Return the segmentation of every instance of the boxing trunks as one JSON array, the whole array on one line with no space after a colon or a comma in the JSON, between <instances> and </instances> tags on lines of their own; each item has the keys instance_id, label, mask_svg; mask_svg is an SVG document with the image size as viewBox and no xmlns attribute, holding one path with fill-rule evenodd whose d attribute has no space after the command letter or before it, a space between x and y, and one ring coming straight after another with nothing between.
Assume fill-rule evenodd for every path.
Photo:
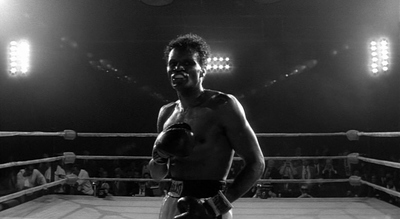
<instances>
[{"instance_id":1,"label":"boxing trunks","mask_svg":"<svg viewBox=\"0 0 400 219\"><path fill-rule=\"evenodd\" d=\"M180 214L177 207L177 202L180 197L191 196L199 199L202 198L207 198L215 196L219 191L224 191L226 184L224 181L210 180L186 180L182 181L178 180L172 180L172 182L169 191L164 198L159 215L159 219L173 219L176 215ZM218 218L224 218L223 216Z\"/></svg>"}]
</instances>

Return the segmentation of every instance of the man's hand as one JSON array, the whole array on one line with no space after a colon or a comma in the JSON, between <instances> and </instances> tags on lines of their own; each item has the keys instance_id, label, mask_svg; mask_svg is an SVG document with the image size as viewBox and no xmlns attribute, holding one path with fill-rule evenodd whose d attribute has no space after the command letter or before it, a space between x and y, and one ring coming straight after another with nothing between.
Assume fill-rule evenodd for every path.
<instances>
[{"instance_id":1,"label":"man's hand","mask_svg":"<svg viewBox=\"0 0 400 219\"><path fill-rule=\"evenodd\" d=\"M160 133L155 141L152 154L153 159L156 164L162 165L167 163L169 158L174 157L185 157L190 155L192 151L195 144L194 134L191 130L191 128L188 124L184 123L179 123L170 126Z\"/></svg>"},{"instance_id":2,"label":"man's hand","mask_svg":"<svg viewBox=\"0 0 400 219\"><path fill-rule=\"evenodd\" d=\"M178 208L181 214L174 217L174 219L213 219L228 212L232 209L232 205L226 198L220 190L219 193L213 197L204 199L197 199L189 196L180 198L178 201Z\"/></svg>"}]
</instances>

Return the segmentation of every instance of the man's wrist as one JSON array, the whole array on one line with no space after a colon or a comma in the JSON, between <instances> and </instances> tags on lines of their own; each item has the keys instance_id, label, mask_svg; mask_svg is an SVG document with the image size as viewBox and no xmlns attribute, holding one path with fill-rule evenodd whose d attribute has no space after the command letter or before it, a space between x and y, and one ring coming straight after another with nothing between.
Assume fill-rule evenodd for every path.
<instances>
[{"instance_id":1,"label":"man's wrist","mask_svg":"<svg viewBox=\"0 0 400 219\"><path fill-rule=\"evenodd\" d=\"M216 216L222 215L230 211L233 207L233 206L222 192L223 191L219 191L218 194L210 198L207 198L203 200L203 204L207 211Z\"/></svg>"},{"instance_id":2,"label":"man's wrist","mask_svg":"<svg viewBox=\"0 0 400 219\"><path fill-rule=\"evenodd\" d=\"M163 165L167 164L169 160L169 156L157 150L153 150L152 154L152 158L154 162L155 163L159 165Z\"/></svg>"},{"instance_id":3,"label":"man's wrist","mask_svg":"<svg viewBox=\"0 0 400 219\"><path fill-rule=\"evenodd\" d=\"M162 158L154 159L153 157L152 162L153 163L156 165L167 165L169 159L167 158Z\"/></svg>"}]
</instances>

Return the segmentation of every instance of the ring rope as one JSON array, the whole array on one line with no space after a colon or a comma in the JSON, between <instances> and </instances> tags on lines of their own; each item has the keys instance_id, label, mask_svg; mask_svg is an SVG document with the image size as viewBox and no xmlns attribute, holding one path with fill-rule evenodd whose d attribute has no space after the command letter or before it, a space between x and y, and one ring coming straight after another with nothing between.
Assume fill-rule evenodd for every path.
<instances>
[{"instance_id":1,"label":"ring rope","mask_svg":"<svg viewBox=\"0 0 400 219\"><path fill-rule=\"evenodd\" d=\"M0 165L0 169L5 168L17 166L20 166L34 164L46 162L52 162L64 159L66 157L64 156L56 156L58 157L54 157L38 159L26 161L20 161L12 162L1 164Z\"/></svg>"},{"instance_id":2,"label":"ring rope","mask_svg":"<svg viewBox=\"0 0 400 219\"><path fill-rule=\"evenodd\" d=\"M294 160L311 159L346 159L349 157L347 156L300 156L302 157L294 156L278 156L276 157L264 157L265 160Z\"/></svg>"},{"instance_id":3,"label":"ring rope","mask_svg":"<svg viewBox=\"0 0 400 219\"><path fill-rule=\"evenodd\" d=\"M306 184L313 183L337 183L348 182L351 180L349 179L260 179L256 181L258 182L256 183L308 183ZM93 177L83 178L79 178L75 177L75 179L83 180L100 181L118 181L141 182L156 181L156 180L149 178L99 178ZM173 180L168 178L169 179L163 179L156 182L169 182ZM227 183L232 183L234 179L229 179L225 181L229 182Z\"/></svg>"},{"instance_id":4,"label":"ring rope","mask_svg":"<svg viewBox=\"0 0 400 219\"><path fill-rule=\"evenodd\" d=\"M71 130L64 130L66 131L56 132L42 132L38 131L32 132L7 131L1 131L0 133L0 137L4 137L23 136L41 136L60 137L64 137L64 138L69 134L73 134L73 132L76 136L83 137L157 137L159 133L76 133L75 131Z\"/></svg>"},{"instance_id":5,"label":"ring rope","mask_svg":"<svg viewBox=\"0 0 400 219\"><path fill-rule=\"evenodd\" d=\"M63 184L68 180L66 179L62 179L53 182L47 183L43 185L38 186L24 190L0 197L0 203L7 201L11 199L17 198L27 194L30 194L34 192L42 190L46 190L51 187L57 186L58 185Z\"/></svg>"},{"instance_id":6,"label":"ring rope","mask_svg":"<svg viewBox=\"0 0 400 219\"><path fill-rule=\"evenodd\" d=\"M303 183L307 184L312 183L337 183L348 182L351 180L349 179L324 179L318 178L320 179L260 179L256 182L265 183Z\"/></svg>"},{"instance_id":7,"label":"ring rope","mask_svg":"<svg viewBox=\"0 0 400 219\"><path fill-rule=\"evenodd\" d=\"M30 194L37 191L46 190L49 188L59 185L67 183L72 180L72 181L81 180L104 181L133 181L140 182L155 181L150 178L85 178L71 177L67 177L67 178L48 183L38 186L24 190L0 197L0 203L23 196L24 195ZM256 182L267 183L265 182L278 183L329 183L348 182L351 180L347 179L310 179L306 180L298 179L261 179ZM163 179L158 182L167 182L171 181L171 179ZM233 179L228 179L227 182L229 183L233 182ZM392 194L395 191L389 190L388 193ZM386 191L386 188L381 187L380 189ZM365 185L370 183L364 181ZM399 196L400 194L395 194Z\"/></svg>"},{"instance_id":8,"label":"ring rope","mask_svg":"<svg viewBox=\"0 0 400 219\"><path fill-rule=\"evenodd\" d=\"M76 155L76 159L81 159L92 160L96 159L105 160L124 159L150 159L153 157L149 156L103 156L83 155ZM282 156L280 157L264 157L265 160L290 160L309 159L346 159L349 157L347 156L304 156L300 157L292 156ZM241 158L239 157L235 157L232 159L237 160L241 160Z\"/></svg>"},{"instance_id":9,"label":"ring rope","mask_svg":"<svg viewBox=\"0 0 400 219\"><path fill-rule=\"evenodd\" d=\"M66 130L58 132L43 132L37 131L31 132L9 131L0 131L0 137L25 136L50 136L63 137L68 140L72 140L78 137L157 137L159 133L78 133L72 130ZM355 130L350 130L346 132L320 133L256 133L256 137L306 137L331 136L345 136L349 138L349 140L357 140L358 136L381 137L400 137L400 132L362 132Z\"/></svg>"},{"instance_id":10,"label":"ring rope","mask_svg":"<svg viewBox=\"0 0 400 219\"><path fill-rule=\"evenodd\" d=\"M355 131L354 135L355 134L358 136L379 137L400 137L400 132L361 132L353 130L350 130L346 132L321 133L257 133L255 134L259 137L308 137L329 136L348 136L350 131Z\"/></svg>"},{"instance_id":11,"label":"ring rope","mask_svg":"<svg viewBox=\"0 0 400 219\"><path fill-rule=\"evenodd\" d=\"M66 159L67 156L63 155L65 156L61 156L46 158L24 161L10 162L8 163L0 164L0 169L18 166L22 166L27 165L48 162L52 162L60 160ZM149 156L102 156L80 155L76 155L75 157L76 159L89 160L107 160L130 159L147 159L149 160L153 157ZM287 160L310 159L346 159L349 157L347 156L309 156L297 157L293 156L289 157L290 156L285 156L283 157L264 157L265 160ZM239 157L234 157L234 160L243 160ZM398 164L399 169L400 168L400 164ZM368 158L363 158L366 159Z\"/></svg>"},{"instance_id":12,"label":"ring rope","mask_svg":"<svg viewBox=\"0 0 400 219\"><path fill-rule=\"evenodd\" d=\"M400 193L394 190L389 189L372 183L368 182L369 181L360 180L361 182L362 183L372 187L378 190L385 192L389 194L400 198Z\"/></svg>"},{"instance_id":13,"label":"ring rope","mask_svg":"<svg viewBox=\"0 0 400 219\"><path fill-rule=\"evenodd\" d=\"M119 160L128 159L149 159L149 160L153 157L149 156L101 156L83 155L76 155L76 159L91 160L116 160L121 159Z\"/></svg>"},{"instance_id":14,"label":"ring rope","mask_svg":"<svg viewBox=\"0 0 400 219\"><path fill-rule=\"evenodd\" d=\"M358 157L358 159L363 161L386 166L395 168L399 168L400 170L400 163L399 163L388 161L379 160L370 158L362 157Z\"/></svg>"},{"instance_id":15,"label":"ring rope","mask_svg":"<svg viewBox=\"0 0 400 219\"><path fill-rule=\"evenodd\" d=\"M64 184L69 181L68 176L66 179L62 179L54 182L43 184L45 185L38 186L0 197L0 203L4 202L8 200L20 197L24 195L30 194L34 192L42 190L46 190L51 187L58 186L56 185ZM310 179L306 180L300 179L261 179L256 182L285 183L332 183L351 182L351 176L350 179ZM140 182L153 181L155 180L148 178L79 178L79 179L97 181L136 181ZM400 193L396 191L368 182L369 181L360 180L361 183L382 191L394 196L400 197ZM171 181L171 179L164 179L160 181ZM228 179L227 182L233 182L233 179ZM78 179L76 176L75 179Z\"/></svg>"}]
</instances>

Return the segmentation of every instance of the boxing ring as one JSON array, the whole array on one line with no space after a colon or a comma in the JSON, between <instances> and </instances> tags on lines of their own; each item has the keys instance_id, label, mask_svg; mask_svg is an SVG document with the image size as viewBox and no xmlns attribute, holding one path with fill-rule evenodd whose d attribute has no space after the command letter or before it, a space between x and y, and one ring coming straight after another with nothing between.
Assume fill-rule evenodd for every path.
<instances>
[{"instance_id":1,"label":"boxing ring","mask_svg":"<svg viewBox=\"0 0 400 219\"><path fill-rule=\"evenodd\" d=\"M77 181L77 177L66 177L66 178L10 194L0 197L0 218L14 219L19 218L51 218L55 219L98 218L106 219L117 218L136 218L141 219L158 218L158 213L161 205L162 197L124 196L116 196L110 195L101 198L96 196L83 195L53 194L48 192L41 196L22 203L18 203L18 198L35 192L48 191L53 187ZM233 214L235 219L259 219L263 218L286 219L391 219L400 218L400 208L391 204L373 197L366 197L308 198L298 198L276 197L264 198L250 197L238 199L234 204ZM284 183L303 184L346 183L352 186L366 186L400 199L400 193L365 180L358 176L353 175L348 178L339 179L259 179L258 184L269 183L280 184ZM67 130L60 132L0 132L0 137L19 136L59 136L72 141L77 137L157 137L156 133L77 133L71 130ZM88 156L76 155L71 152L66 152L61 156L25 161L12 162L0 164L0 169L49 162L61 161L65 163L73 163L77 160L83 159L88 160L145 159L149 160L151 156ZM260 137L278 137L283 136L287 137L310 136L343 136L352 141L358 140L360 136L379 137L400 137L400 132L362 132L351 130L346 132L330 133L297 133L293 134L281 133L272 134L266 133L256 135ZM264 157L267 160L324 159L343 159L352 164L362 162L400 169L400 163L374 159L361 156L355 152L344 156L280 157ZM130 181L145 182L151 180L147 178L85 178L92 181ZM169 182L169 178L163 181Z\"/></svg>"},{"instance_id":2,"label":"boxing ring","mask_svg":"<svg viewBox=\"0 0 400 219\"><path fill-rule=\"evenodd\" d=\"M382 201L372 198L317 198L309 199L287 198L263 199L247 198L243 198L234 203L234 218L239 219L263 219L267 218L282 219L353 219L394 219L399 218L400 213L400 209ZM158 218L158 212L160 208L161 198L157 197L114 197L111 199L101 199L91 196L67 195L47 195L12 208L0 212L0 218L9 219L25 218L38 219L48 218L57 219L75 219L79 218L92 219L110 219L121 218L144 219L154 219Z\"/></svg>"}]
</instances>

